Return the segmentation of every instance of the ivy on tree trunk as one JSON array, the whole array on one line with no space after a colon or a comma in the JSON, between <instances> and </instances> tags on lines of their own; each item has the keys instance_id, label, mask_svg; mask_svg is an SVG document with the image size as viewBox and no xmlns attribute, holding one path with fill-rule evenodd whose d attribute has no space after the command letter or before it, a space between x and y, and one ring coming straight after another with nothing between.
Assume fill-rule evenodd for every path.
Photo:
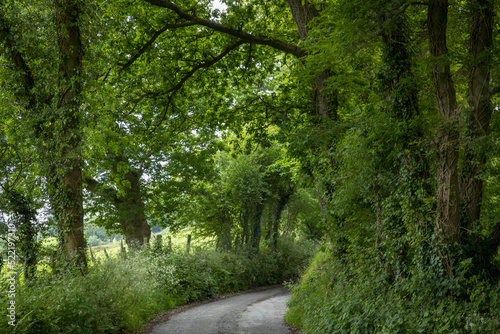
<instances>
[{"instance_id":1,"label":"ivy on tree trunk","mask_svg":"<svg viewBox=\"0 0 500 334\"><path fill-rule=\"evenodd\" d=\"M51 178L57 202L53 202L53 208L59 221L59 225L61 233L63 250L67 257L75 261L77 265L86 267L85 243L83 225L82 167L81 148L81 115L79 97L81 90L82 52L81 38L79 26L80 1L74 0L55 0L55 6L58 48L59 54L59 88L57 105L63 126L56 138L59 156L49 177Z\"/></svg>"}]
</instances>

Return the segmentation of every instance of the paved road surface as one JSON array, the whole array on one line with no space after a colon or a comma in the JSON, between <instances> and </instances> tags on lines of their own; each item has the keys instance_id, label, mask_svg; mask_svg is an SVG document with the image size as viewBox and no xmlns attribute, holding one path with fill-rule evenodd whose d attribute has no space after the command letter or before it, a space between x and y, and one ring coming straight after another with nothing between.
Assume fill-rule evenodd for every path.
<instances>
[{"instance_id":1,"label":"paved road surface","mask_svg":"<svg viewBox=\"0 0 500 334\"><path fill-rule=\"evenodd\" d=\"M150 334L289 334L289 331L283 322L283 318L286 311L286 303L289 297L288 289L281 287L261 291L253 292L233 297L198 306L173 316L167 321L156 326Z\"/></svg>"}]
</instances>

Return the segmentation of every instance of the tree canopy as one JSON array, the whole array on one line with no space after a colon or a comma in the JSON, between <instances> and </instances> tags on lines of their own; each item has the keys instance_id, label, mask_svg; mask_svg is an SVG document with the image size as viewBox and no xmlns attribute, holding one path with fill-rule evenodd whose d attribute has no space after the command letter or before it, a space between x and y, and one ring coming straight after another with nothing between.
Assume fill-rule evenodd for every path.
<instances>
[{"instance_id":1,"label":"tree canopy","mask_svg":"<svg viewBox=\"0 0 500 334\"><path fill-rule=\"evenodd\" d=\"M424 3L406 0L334 1L311 0L223 1L224 8L216 8L209 0L156 0L130 1L71 0L19 2L7 0L0 5L0 92L2 195L6 204L15 193L38 208L49 208L59 228L61 253L85 265L84 210L100 225L125 235L130 247L137 247L151 236L150 225L178 228L189 226L216 238L220 250L248 249L255 255L263 238L274 248L279 235L296 232L323 238L331 247L336 262L362 266L357 259L367 257L381 268L379 275L394 285L424 267L430 277L478 277L486 282L498 282L500 234L499 190L499 68L498 3L492 0L430 0ZM20 212L5 204L8 214Z\"/></svg>"}]
</instances>

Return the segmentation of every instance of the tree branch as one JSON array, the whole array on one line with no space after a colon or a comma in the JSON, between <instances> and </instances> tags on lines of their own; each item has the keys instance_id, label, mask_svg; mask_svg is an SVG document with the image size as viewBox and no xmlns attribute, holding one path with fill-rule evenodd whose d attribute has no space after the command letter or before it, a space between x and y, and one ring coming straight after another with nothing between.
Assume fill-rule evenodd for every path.
<instances>
[{"instance_id":1,"label":"tree branch","mask_svg":"<svg viewBox=\"0 0 500 334\"><path fill-rule=\"evenodd\" d=\"M170 94L169 101L162 114L159 121L153 128L152 133L162 124L166 117L167 112L171 103L171 97L179 90L180 90L187 80L193 76L198 70L203 68L207 68L213 65L219 61L232 51L241 45L245 43L245 41L239 40L226 47L222 52L211 60L200 63L192 68L189 72L186 73L178 83L174 86L163 92L157 92L145 93L140 96L134 104L132 112L142 100L147 97L156 97L165 95ZM131 112L127 113L131 115Z\"/></svg>"},{"instance_id":2,"label":"tree branch","mask_svg":"<svg viewBox=\"0 0 500 334\"><path fill-rule=\"evenodd\" d=\"M13 38L7 21L0 11L0 41L4 41L7 50L9 50L14 65L17 67L21 74L22 82L26 95L32 102L36 101L32 92L35 82L34 77L30 68L25 61L23 56L17 48L16 44Z\"/></svg>"},{"instance_id":3,"label":"tree branch","mask_svg":"<svg viewBox=\"0 0 500 334\"><path fill-rule=\"evenodd\" d=\"M92 178L88 176L84 176L83 179L83 183L86 184L85 189L90 192L96 194L94 193L99 193L105 195L112 195L113 198L117 197L116 194L115 190L110 188L103 188L103 184Z\"/></svg>"},{"instance_id":4,"label":"tree branch","mask_svg":"<svg viewBox=\"0 0 500 334\"><path fill-rule=\"evenodd\" d=\"M491 89L489 93L490 98L499 93L500 93L500 85L498 86L497 86Z\"/></svg>"},{"instance_id":5,"label":"tree branch","mask_svg":"<svg viewBox=\"0 0 500 334\"><path fill-rule=\"evenodd\" d=\"M162 95L169 94L173 95L181 88L188 79L194 75L198 70L203 68L207 68L213 65L219 61L224 57L231 51L235 49L245 43L241 40L233 43L227 47L217 56L210 61L203 62L194 67L186 74L184 76L179 82L179 83L162 94ZM159 127L164 120L168 108L166 108L159 123L154 127L153 132Z\"/></svg>"},{"instance_id":6,"label":"tree branch","mask_svg":"<svg viewBox=\"0 0 500 334\"><path fill-rule=\"evenodd\" d=\"M185 23L173 24L165 24L165 26L161 29L154 33L153 35L148 42L144 44L144 45L128 62L124 64L119 64L123 66L122 67L119 72L118 74L125 70L129 67L148 49L162 33L169 29L171 29L195 25L198 23L192 22L183 22Z\"/></svg>"},{"instance_id":7,"label":"tree branch","mask_svg":"<svg viewBox=\"0 0 500 334\"><path fill-rule=\"evenodd\" d=\"M281 51L292 54L299 58L305 57L307 54L305 50L295 45L278 40L269 38L264 36L256 36L243 31L224 26L216 22L198 17L183 10L180 7L173 3L162 0L143 0L152 5L168 9L176 13L179 17L195 24L204 26L216 31L236 37L248 43L266 45Z\"/></svg>"},{"instance_id":8,"label":"tree branch","mask_svg":"<svg viewBox=\"0 0 500 334\"><path fill-rule=\"evenodd\" d=\"M203 68L207 68L213 65L219 61L227 55L231 51L235 49L241 45L245 43L245 41L240 40L233 43L227 47L218 55L211 60L203 62L195 66L187 73L184 76L176 85L163 93L158 95L163 95L177 92L191 76L193 76L198 70Z\"/></svg>"}]
</instances>

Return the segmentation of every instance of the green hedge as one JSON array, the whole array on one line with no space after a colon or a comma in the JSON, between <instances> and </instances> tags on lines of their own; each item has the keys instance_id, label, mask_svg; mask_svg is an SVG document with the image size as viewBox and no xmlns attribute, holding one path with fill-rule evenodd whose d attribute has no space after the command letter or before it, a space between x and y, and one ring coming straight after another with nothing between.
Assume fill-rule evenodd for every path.
<instances>
[{"instance_id":1,"label":"green hedge","mask_svg":"<svg viewBox=\"0 0 500 334\"><path fill-rule=\"evenodd\" d=\"M90 268L86 276L67 274L57 277L51 274L40 275L29 287L17 281L16 292L16 327L8 325L7 309L9 301L6 292L0 296L0 333L41 333L45 334L80 333L114 333L137 330L155 314L192 301L258 286L278 283L296 278L307 265L315 250L314 244L307 242L294 242L290 240L281 240L277 252L273 252L263 249L261 253L251 259L243 254L222 253L213 251L201 251L190 254L166 253L161 250L140 253L126 260L116 259L106 260ZM8 287L8 283L5 278L1 282L4 293Z\"/></svg>"},{"instance_id":2,"label":"green hedge","mask_svg":"<svg viewBox=\"0 0 500 334\"><path fill-rule=\"evenodd\" d=\"M500 287L498 283L494 284L486 282L475 276L471 277L458 270L454 277L434 274L428 268L424 268L394 282L388 282L382 268L376 262L344 263L334 257L328 247L319 252L293 293L289 303L290 308L286 316L288 322L302 328L304 334L381 333L393 334L402 333L500 333ZM463 268L467 267L465 262Z\"/></svg>"}]
</instances>

